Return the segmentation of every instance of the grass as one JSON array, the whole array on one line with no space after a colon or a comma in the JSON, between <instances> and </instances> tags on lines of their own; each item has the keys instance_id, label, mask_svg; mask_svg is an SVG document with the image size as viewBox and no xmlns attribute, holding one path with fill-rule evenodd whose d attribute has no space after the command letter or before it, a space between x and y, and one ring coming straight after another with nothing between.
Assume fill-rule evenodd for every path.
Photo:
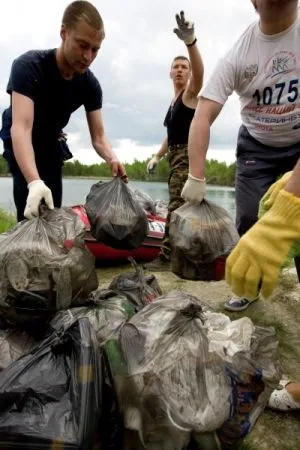
<instances>
[{"instance_id":1,"label":"grass","mask_svg":"<svg viewBox=\"0 0 300 450\"><path fill-rule=\"evenodd\" d=\"M5 211L0 209L0 233L6 232L7 231L16 224L16 219L15 215L8 213Z\"/></svg>"}]
</instances>

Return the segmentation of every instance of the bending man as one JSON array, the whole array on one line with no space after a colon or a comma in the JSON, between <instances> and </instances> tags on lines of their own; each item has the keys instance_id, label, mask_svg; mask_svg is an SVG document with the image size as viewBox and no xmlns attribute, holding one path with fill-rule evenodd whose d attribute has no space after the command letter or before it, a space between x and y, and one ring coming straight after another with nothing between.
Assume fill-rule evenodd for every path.
<instances>
[{"instance_id":1,"label":"bending man","mask_svg":"<svg viewBox=\"0 0 300 450\"><path fill-rule=\"evenodd\" d=\"M87 1L74 1L65 10L60 31L61 45L56 49L36 51L29 51L17 58L13 63L7 89L11 97L11 105L3 112L3 122L0 136L4 142L4 154L13 177L13 189L18 221L25 217L30 218L37 216L40 204L43 200L49 208L60 207L62 202L62 167L64 158L61 137L63 128L68 124L71 114L83 105L85 109L92 144L97 153L104 159L111 168L113 176L126 176L124 168L115 155L105 135L101 112L102 104L102 92L99 82L88 68L97 56L105 35L103 21L97 9Z\"/></svg>"}]
</instances>

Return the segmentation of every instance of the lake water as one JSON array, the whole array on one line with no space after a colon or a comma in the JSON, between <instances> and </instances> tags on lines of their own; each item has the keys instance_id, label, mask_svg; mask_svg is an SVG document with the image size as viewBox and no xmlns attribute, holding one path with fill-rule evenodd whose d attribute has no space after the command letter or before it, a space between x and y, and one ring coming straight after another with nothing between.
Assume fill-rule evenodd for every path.
<instances>
[{"instance_id":1,"label":"lake water","mask_svg":"<svg viewBox=\"0 0 300 450\"><path fill-rule=\"evenodd\" d=\"M74 178L63 179L63 204L68 206L71 205L84 203L87 195L92 185L98 181L94 179ZM207 186L207 199L208 199L224 207L234 218L235 214L235 209L234 188L215 186ZM168 200L168 187L166 182L131 181L129 184L132 188L137 188L150 195L154 199ZM11 212L15 212L12 190L12 179L9 177L0 177L0 208L4 209Z\"/></svg>"}]
</instances>

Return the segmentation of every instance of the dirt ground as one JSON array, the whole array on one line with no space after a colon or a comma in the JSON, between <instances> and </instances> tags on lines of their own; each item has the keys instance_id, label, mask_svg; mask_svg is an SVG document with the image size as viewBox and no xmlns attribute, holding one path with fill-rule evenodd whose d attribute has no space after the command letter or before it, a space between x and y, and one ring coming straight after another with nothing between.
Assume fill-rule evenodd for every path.
<instances>
[{"instance_id":1,"label":"dirt ground","mask_svg":"<svg viewBox=\"0 0 300 450\"><path fill-rule=\"evenodd\" d=\"M300 286L297 282L297 278L293 270L284 272L274 295L267 301L261 299L253 304L244 313L228 313L232 319L240 318L245 315L251 318L255 324L266 326L273 326L276 330L279 342L279 356L282 368L282 372L292 380L300 380ZM266 409L264 413L259 419L252 431L239 449L243 450L300 450L300 412L290 413L278 413ZM159 272L155 274L164 293L176 289L192 294L218 311L226 312L223 308L223 304L231 295L231 291L225 281L213 282L190 281L181 279L170 272ZM100 287L105 288L115 276L121 272L133 271L130 264L116 267L98 267L98 274Z\"/></svg>"}]
</instances>

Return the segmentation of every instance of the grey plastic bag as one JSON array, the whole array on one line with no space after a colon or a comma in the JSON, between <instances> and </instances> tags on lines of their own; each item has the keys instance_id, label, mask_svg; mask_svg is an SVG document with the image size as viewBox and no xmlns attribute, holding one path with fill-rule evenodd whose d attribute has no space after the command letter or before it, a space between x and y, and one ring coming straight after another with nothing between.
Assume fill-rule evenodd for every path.
<instances>
[{"instance_id":1,"label":"grey plastic bag","mask_svg":"<svg viewBox=\"0 0 300 450\"><path fill-rule=\"evenodd\" d=\"M98 287L94 257L85 246L85 228L79 217L69 208L49 210L43 207L39 217L31 220L25 220L21 222L8 232L0 235L0 305L1 315L11 323L22 323L23 319L27 321L32 316L41 314L45 318L47 313L66 308L72 304L81 304L85 302L89 293Z\"/></svg>"},{"instance_id":2,"label":"grey plastic bag","mask_svg":"<svg viewBox=\"0 0 300 450\"><path fill-rule=\"evenodd\" d=\"M177 275L183 278L194 280L203 280L207 281L223 278L218 273L218 267L216 267L216 260L225 259L238 241L239 237L233 221L225 209L213 203L204 200L201 204L195 205L187 203L172 212L170 225L171 259L172 271ZM222 268L224 274L224 268L225 264L223 260Z\"/></svg>"},{"instance_id":3,"label":"grey plastic bag","mask_svg":"<svg viewBox=\"0 0 300 450\"><path fill-rule=\"evenodd\" d=\"M154 214L156 214L156 208L154 200L146 193L136 188L135 189L129 188L133 196L138 202L145 211Z\"/></svg>"},{"instance_id":4,"label":"grey plastic bag","mask_svg":"<svg viewBox=\"0 0 300 450\"><path fill-rule=\"evenodd\" d=\"M108 288L118 292L119 292L127 297L127 298L135 308L137 311L141 309L146 305L154 301L158 297L162 295L162 291L156 278L153 274L145 275L142 267L137 264L131 256L129 259L135 271L131 273L123 273L113 279Z\"/></svg>"}]
</instances>

